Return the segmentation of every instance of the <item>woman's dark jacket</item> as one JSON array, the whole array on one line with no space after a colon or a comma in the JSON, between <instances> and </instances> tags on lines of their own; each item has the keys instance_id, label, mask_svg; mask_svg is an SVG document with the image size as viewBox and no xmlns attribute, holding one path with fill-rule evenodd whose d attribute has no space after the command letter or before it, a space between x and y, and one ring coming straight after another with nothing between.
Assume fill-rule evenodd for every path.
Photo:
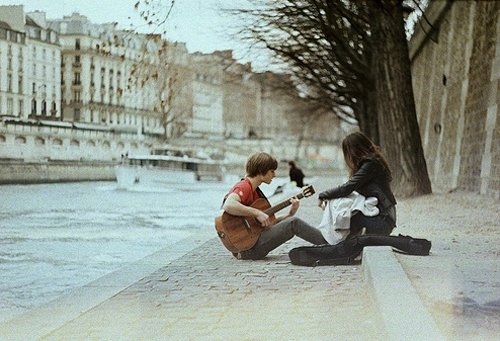
<instances>
[{"instance_id":1,"label":"woman's dark jacket","mask_svg":"<svg viewBox=\"0 0 500 341\"><path fill-rule=\"evenodd\" d=\"M390 187L390 176L381 164L375 159L367 159L362 161L359 169L347 182L340 186L322 192L318 195L320 200L329 200L342 197L346 197L354 191L356 191L366 197L376 197L378 201L379 214L384 217L389 217L393 226L395 226L396 218L396 214L395 210L396 200Z\"/></svg>"}]
</instances>

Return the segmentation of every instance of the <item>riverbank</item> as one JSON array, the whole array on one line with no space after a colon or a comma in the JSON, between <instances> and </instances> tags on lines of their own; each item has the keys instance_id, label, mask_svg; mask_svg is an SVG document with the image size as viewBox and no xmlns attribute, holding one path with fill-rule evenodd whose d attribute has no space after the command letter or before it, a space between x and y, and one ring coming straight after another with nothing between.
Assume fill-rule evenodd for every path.
<instances>
[{"instance_id":1,"label":"riverbank","mask_svg":"<svg viewBox=\"0 0 500 341\"><path fill-rule=\"evenodd\" d=\"M0 185L5 184L23 184L46 183L68 182L87 181L115 181L114 168L115 162L107 161L51 160L32 162L22 160L10 159L0 160Z\"/></svg>"},{"instance_id":2,"label":"riverbank","mask_svg":"<svg viewBox=\"0 0 500 341\"><path fill-rule=\"evenodd\" d=\"M433 243L430 256L421 257L396 254L389 249L374 247L364 251L361 265L307 268L290 265L287 253L290 248L305 244L297 238L273 252L265 260L253 262L238 261L225 250L217 239L211 222L207 221L203 231L181 242L92 283L49 304L0 325L0 335L13 339L82 340L95 339L218 340L222 339L315 340L418 340L496 340L500 330L498 246L500 242L500 228L498 220L498 201L470 193L454 193L400 200L398 207L398 228L393 232L430 239ZM321 219L315 199L304 199L298 215L316 225ZM314 185L317 192L333 185L332 179L317 179ZM380 295L380 289L387 289L389 282L391 291ZM437 336L433 338L421 338L421 333ZM385 282L376 281L385 276Z\"/></svg>"}]
</instances>

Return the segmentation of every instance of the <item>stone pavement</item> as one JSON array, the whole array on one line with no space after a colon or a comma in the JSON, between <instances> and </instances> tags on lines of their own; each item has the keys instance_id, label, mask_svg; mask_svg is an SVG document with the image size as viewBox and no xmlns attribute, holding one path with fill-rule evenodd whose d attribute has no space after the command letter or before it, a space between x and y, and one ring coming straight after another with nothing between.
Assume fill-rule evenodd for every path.
<instances>
[{"instance_id":1,"label":"stone pavement","mask_svg":"<svg viewBox=\"0 0 500 341\"><path fill-rule=\"evenodd\" d=\"M381 340L386 339L386 335L365 285L360 265L339 267L324 267L312 268L291 266L285 250L278 251L266 260L251 262L238 261L222 248L219 241L211 234L204 243L200 237L200 245L127 287L119 288L121 280L131 275L120 275L121 270L100 283L92 283L74 293L46 305L0 326L0 339L93 340L224 340L228 339L245 340L328 340L339 338L344 340L365 339ZM109 290L102 298L92 299L101 292Z\"/></svg>"},{"instance_id":2,"label":"stone pavement","mask_svg":"<svg viewBox=\"0 0 500 341\"><path fill-rule=\"evenodd\" d=\"M415 257L393 254L401 265L428 311L432 314L440 329L451 340L500 340L500 201L471 193L453 192L444 194L437 194L402 200L398 203L398 227L392 234L398 233L424 237L432 241L431 255L427 257Z\"/></svg>"},{"instance_id":3,"label":"stone pavement","mask_svg":"<svg viewBox=\"0 0 500 341\"><path fill-rule=\"evenodd\" d=\"M451 194L430 196L400 201L398 215L400 223L396 232L430 239L434 242L430 257L397 255L387 247L365 248L361 265L312 267L291 266L287 254L288 249L305 243L297 238L271 253L264 261L238 261L225 250L215 236L214 228L207 224L207 231L169 247L14 319L0 324L0 340L265 340L495 340L500 331L498 248L499 242L498 201L467 194ZM304 199L298 215L316 225L321 218L316 207L316 199ZM456 221L461 221L462 227L457 227ZM480 253L487 247L489 252Z\"/></svg>"}]
</instances>

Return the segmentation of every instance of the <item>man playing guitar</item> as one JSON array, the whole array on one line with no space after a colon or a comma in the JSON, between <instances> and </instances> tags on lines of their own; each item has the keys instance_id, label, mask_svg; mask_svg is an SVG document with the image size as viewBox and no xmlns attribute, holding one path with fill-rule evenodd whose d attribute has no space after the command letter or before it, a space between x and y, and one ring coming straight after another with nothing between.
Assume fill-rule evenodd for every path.
<instances>
[{"instance_id":1,"label":"man playing guitar","mask_svg":"<svg viewBox=\"0 0 500 341\"><path fill-rule=\"evenodd\" d=\"M226 225L229 225L229 220L236 219L248 230L248 235L252 234L253 225L257 225L258 233L253 233L255 237L247 247L230 248L224 243L237 259L262 259L270 252L295 236L316 245L327 244L320 230L310 225L301 219L294 216L299 207L299 199L295 197L289 199L284 205L291 205L288 215L277 218L273 215L259 208L261 202L269 203L262 192L257 188L263 183L270 184L274 177L278 164L277 160L267 153L261 152L250 156L246 164L246 177L234 185L226 196L223 206L224 216L228 221ZM216 218L216 228L220 238L224 241L226 233L222 227L224 223Z\"/></svg>"}]
</instances>

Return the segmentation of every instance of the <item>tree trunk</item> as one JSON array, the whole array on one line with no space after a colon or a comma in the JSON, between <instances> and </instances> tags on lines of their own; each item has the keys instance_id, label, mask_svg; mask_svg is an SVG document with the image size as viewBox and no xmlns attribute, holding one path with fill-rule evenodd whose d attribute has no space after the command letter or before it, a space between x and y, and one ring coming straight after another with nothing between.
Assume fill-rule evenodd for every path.
<instances>
[{"instance_id":1,"label":"tree trunk","mask_svg":"<svg viewBox=\"0 0 500 341\"><path fill-rule=\"evenodd\" d=\"M377 115L377 103L376 92L372 90L368 90L364 97L362 110L356 114L356 118L358 122L358 125L361 131L371 139L376 145L380 145L379 127Z\"/></svg>"},{"instance_id":2,"label":"tree trunk","mask_svg":"<svg viewBox=\"0 0 500 341\"><path fill-rule=\"evenodd\" d=\"M393 189L396 195L405 197L422 195L431 193L432 191L421 141L412 88L411 73L407 42L405 36L403 14L401 0L378 0L376 1L368 1L371 7L371 20L373 51L373 71L375 89L377 94L377 112L380 140L380 144L393 172Z\"/></svg>"}]
</instances>

